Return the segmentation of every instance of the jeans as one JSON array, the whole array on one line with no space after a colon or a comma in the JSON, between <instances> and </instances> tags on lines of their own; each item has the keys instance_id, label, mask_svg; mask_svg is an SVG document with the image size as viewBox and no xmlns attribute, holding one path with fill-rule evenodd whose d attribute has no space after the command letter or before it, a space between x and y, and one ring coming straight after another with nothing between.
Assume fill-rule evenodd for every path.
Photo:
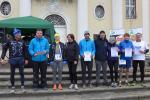
<instances>
[{"instance_id":1,"label":"jeans","mask_svg":"<svg viewBox=\"0 0 150 100\"><path fill-rule=\"evenodd\" d=\"M96 61L96 83L99 83L100 79L100 74L102 68L104 82L105 84L107 81L107 61Z\"/></svg>"},{"instance_id":2,"label":"jeans","mask_svg":"<svg viewBox=\"0 0 150 100\"><path fill-rule=\"evenodd\" d=\"M58 74L58 81L60 84L62 80L62 76L63 66L64 66L62 61L55 61L50 65L52 66L53 78L53 84L56 84L57 82L57 72Z\"/></svg>"}]
</instances>

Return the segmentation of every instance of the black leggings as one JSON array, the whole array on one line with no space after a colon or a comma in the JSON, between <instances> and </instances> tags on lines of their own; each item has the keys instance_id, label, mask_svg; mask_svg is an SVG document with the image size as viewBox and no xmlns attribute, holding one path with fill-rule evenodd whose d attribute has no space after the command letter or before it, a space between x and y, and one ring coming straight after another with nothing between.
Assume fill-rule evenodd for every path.
<instances>
[{"instance_id":1,"label":"black leggings","mask_svg":"<svg viewBox=\"0 0 150 100\"><path fill-rule=\"evenodd\" d=\"M77 64L74 64L74 61L69 61L68 64L69 72L70 76L71 84L77 84L77 70L76 72L77 68Z\"/></svg>"},{"instance_id":2,"label":"black leggings","mask_svg":"<svg viewBox=\"0 0 150 100\"><path fill-rule=\"evenodd\" d=\"M145 81L144 80L144 73L145 61L143 60L133 60L133 81L136 81L136 76L138 64L139 64L141 76L141 82Z\"/></svg>"},{"instance_id":3,"label":"black leggings","mask_svg":"<svg viewBox=\"0 0 150 100\"><path fill-rule=\"evenodd\" d=\"M112 61L108 61L109 68L110 70L110 74L111 82L114 82L114 73L115 75L115 82L119 81L118 80L118 60L114 60Z\"/></svg>"}]
</instances>

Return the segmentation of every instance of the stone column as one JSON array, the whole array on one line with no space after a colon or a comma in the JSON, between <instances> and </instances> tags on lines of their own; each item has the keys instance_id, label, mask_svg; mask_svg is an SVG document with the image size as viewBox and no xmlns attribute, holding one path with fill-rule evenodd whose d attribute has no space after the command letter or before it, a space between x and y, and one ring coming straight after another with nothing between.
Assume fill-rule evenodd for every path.
<instances>
[{"instance_id":1,"label":"stone column","mask_svg":"<svg viewBox=\"0 0 150 100\"><path fill-rule=\"evenodd\" d=\"M20 2L20 17L27 16L31 16L31 0L19 0Z\"/></svg>"}]
</instances>

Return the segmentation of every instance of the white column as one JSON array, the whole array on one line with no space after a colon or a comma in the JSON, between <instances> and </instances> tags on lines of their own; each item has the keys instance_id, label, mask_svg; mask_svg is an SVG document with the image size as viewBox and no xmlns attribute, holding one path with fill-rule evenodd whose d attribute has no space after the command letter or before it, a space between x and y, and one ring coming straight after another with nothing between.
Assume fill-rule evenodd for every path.
<instances>
[{"instance_id":1,"label":"white column","mask_svg":"<svg viewBox=\"0 0 150 100\"><path fill-rule=\"evenodd\" d=\"M20 0L20 17L26 16L30 16L31 14L31 0Z\"/></svg>"},{"instance_id":2,"label":"white column","mask_svg":"<svg viewBox=\"0 0 150 100\"><path fill-rule=\"evenodd\" d=\"M112 28L115 29L122 29L123 27L123 9L122 11L123 4L123 0L112 0Z\"/></svg>"},{"instance_id":3,"label":"white column","mask_svg":"<svg viewBox=\"0 0 150 100\"><path fill-rule=\"evenodd\" d=\"M149 42L150 37L149 33L150 35L150 29L149 31L150 26L149 22L150 24L150 9L149 11L150 7L149 9L150 4L149 0L142 0L142 10L143 24L143 37L144 41L146 41L149 45L150 40Z\"/></svg>"},{"instance_id":4,"label":"white column","mask_svg":"<svg viewBox=\"0 0 150 100\"><path fill-rule=\"evenodd\" d=\"M84 32L84 31L88 30L88 0L78 0L77 3L78 1L77 6L77 40L78 42L82 39L84 35L83 36Z\"/></svg>"}]
</instances>

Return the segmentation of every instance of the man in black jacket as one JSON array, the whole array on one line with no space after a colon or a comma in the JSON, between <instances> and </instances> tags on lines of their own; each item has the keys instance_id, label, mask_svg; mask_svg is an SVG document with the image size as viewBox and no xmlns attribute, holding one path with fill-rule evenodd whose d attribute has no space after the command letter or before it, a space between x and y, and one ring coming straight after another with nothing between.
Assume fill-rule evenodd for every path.
<instances>
[{"instance_id":1,"label":"man in black jacket","mask_svg":"<svg viewBox=\"0 0 150 100\"><path fill-rule=\"evenodd\" d=\"M100 31L99 36L94 42L95 42L96 54L95 52L96 67L96 86L100 85L99 84L100 78L100 72L102 68L104 83L102 84L107 85L108 85L107 80L107 48L108 42L106 38L106 35L104 31Z\"/></svg>"},{"instance_id":2,"label":"man in black jacket","mask_svg":"<svg viewBox=\"0 0 150 100\"><path fill-rule=\"evenodd\" d=\"M14 29L14 30L13 34L15 38L13 39L15 40L9 40L5 43L3 44L3 48L1 58L1 62L3 62L7 51L9 48L9 61L11 73L10 72L11 77L10 75L11 86L12 88L11 92L15 92L15 78L14 80L15 70L17 68L19 68L19 72L21 77L21 87L23 90L24 92L24 63L26 64L28 63L26 53L26 48L24 43L21 39L21 30L17 29Z\"/></svg>"}]
</instances>

